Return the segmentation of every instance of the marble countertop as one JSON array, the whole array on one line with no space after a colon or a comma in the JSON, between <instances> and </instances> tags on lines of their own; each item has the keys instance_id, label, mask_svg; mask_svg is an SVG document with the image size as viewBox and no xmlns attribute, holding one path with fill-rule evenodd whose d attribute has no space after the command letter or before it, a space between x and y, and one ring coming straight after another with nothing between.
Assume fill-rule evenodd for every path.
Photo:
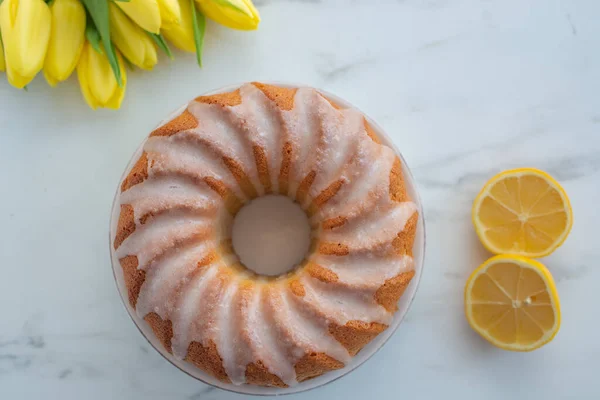
<instances>
[{"instance_id":1,"label":"marble countertop","mask_svg":"<svg viewBox=\"0 0 600 400\"><path fill-rule=\"evenodd\" d=\"M0 399L66 399L221 400L242 398L197 382L172 366L148 345L128 317L118 295L110 266L107 237L110 207L116 184L133 150L162 117L192 97L220 86L251 80L288 81L320 87L354 103L383 126L401 149L415 176L424 203L427 229L427 248L424 274L416 298L403 324L381 351L355 372L327 386L289 399L411 398L512 399L598 399L600 358L598 294L600 248L598 244L600 177L600 4L597 0L565 1L530 0L256 1L264 21L256 33L237 33L209 24L203 70L197 70L193 55L179 55L174 62L162 61L152 73L130 72L126 98L121 111L90 111L81 99L75 78L51 91L40 77L23 93L0 81L0 174L3 190L0 199L0 253L2 260L0 287ZM494 349L470 330L463 316L462 288L469 273L489 255L477 241L470 222L470 204L483 183L497 171L518 166L536 166L554 175L569 193L575 214L574 229L564 245L544 261L554 275L562 302L563 328L553 342L534 353L520 354Z\"/></svg>"}]
</instances>

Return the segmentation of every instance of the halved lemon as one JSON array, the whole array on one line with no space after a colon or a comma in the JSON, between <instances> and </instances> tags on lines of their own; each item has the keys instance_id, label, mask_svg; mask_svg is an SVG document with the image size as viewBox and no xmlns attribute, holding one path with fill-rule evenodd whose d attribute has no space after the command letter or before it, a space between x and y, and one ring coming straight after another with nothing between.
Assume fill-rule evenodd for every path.
<instances>
[{"instance_id":1,"label":"halved lemon","mask_svg":"<svg viewBox=\"0 0 600 400\"><path fill-rule=\"evenodd\" d=\"M564 190L557 181L545 172L531 168L522 168L502 172L489 180L475 199L472 211L472 219L476 232L484 246L490 251L497 254L506 253L516 254L532 257L540 257L548 255L563 243L571 229L573 220L570 202Z\"/></svg>"},{"instance_id":2,"label":"halved lemon","mask_svg":"<svg viewBox=\"0 0 600 400\"><path fill-rule=\"evenodd\" d=\"M517 255L499 255L487 260L472 273L465 286L465 311L468 322L475 331L495 346L511 351L530 351L538 348L551 341L559 330L561 317L559 299L552 276L545 266L537 261Z\"/></svg>"}]
</instances>

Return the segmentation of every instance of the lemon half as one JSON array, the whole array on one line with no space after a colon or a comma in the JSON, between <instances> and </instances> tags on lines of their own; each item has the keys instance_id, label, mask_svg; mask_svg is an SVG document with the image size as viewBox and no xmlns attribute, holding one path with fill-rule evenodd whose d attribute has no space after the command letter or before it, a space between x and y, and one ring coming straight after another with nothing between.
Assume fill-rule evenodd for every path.
<instances>
[{"instance_id":1,"label":"lemon half","mask_svg":"<svg viewBox=\"0 0 600 400\"><path fill-rule=\"evenodd\" d=\"M545 172L531 168L521 168L502 172L489 180L475 199L472 211L472 219L476 232L484 246L490 251L497 254L505 253L516 254L531 257L540 257L548 255L562 244L571 230L573 219L570 202L564 190L557 181Z\"/></svg>"},{"instance_id":2,"label":"lemon half","mask_svg":"<svg viewBox=\"0 0 600 400\"><path fill-rule=\"evenodd\" d=\"M465 287L465 311L467 320L473 329L492 344L505 350L520 351L530 351L538 348L552 340L559 330L561 318L559 299L553 278L545 266L539 262L519 255L499 255L488 260L476 269L469 278Z\"/></svg>"}]
</instances>

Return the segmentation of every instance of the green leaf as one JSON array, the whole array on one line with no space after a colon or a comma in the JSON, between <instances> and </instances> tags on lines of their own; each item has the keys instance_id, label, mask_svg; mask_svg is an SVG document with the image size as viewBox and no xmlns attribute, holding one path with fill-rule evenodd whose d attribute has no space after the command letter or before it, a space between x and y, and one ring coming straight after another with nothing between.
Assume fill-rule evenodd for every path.
<instances>
[{"instance_id":1,"label":"green leaf","mask_svg":"<svg viewBox=\"0 0 600 400\"><path fill-rule=\"evenodd\" d=\"M173 56L170 50L166 41L162 35L163 34L156 34L148 32L148 33L154 41L156 45L164 51L170 59L173 59Z\"/></svg>"},{"instance_id":2,"label":"green leaf","mask_svg":"<svg viewBox=\"0 0 600 400\"><path fill-rule=\"evenodd\" d=\"M118 85L122 87L122 82L121 73L116 52L111 42L110 36L109 7L107 0L81 0L88 12L100 36L110 65L117 81Z\"/></svg>"},{"instance_id":3,"label":"green leaf","mask_svg":"<svg viewBox=\"0 0 600 400\"><path fill-rule=\"evenodd\" d=\"M205 35L206 21L205 16L199 12L195 6L195 0L191 0L193 22L194 38L196 49L197 62L200 67L202 67L202 54L204 35Z\"/></svg>"},{"instance_id":4,"label":"green leaf","mask_svg":"<svg viewBox=\"0 0 600 400\"><path fill-rule=\"evenodd\" d=\"M87 23L86 26L85 34L86 38L90 43L93 49L97 52L102 53L101 46L100 48L101 42L101 38L99 33L93 23Z\"/></svg>"}]
</instances>

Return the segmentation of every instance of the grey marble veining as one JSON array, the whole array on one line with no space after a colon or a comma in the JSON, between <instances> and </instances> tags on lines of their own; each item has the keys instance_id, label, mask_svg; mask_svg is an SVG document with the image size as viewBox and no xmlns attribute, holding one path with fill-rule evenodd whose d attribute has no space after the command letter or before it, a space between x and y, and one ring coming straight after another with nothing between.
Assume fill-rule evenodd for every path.
<instances>
[{"instance_id":1,"label":"grey marble veining","mask_svg":"<svg viewBox=\"0 0 600 400\"><path fill-rule=\"evenodd\" d=\"M134 149L161 117L197 94L233 83L254 80L283 81L313 85L345 98L380 123L395 141L409 164L420 189L427 225L427 247L424 273L417 296L404 322L381 351L349 375L329 385L289 399L437 398L486 399L600 399L597 374L600 357L597 287L600 278L598 237L600 180L600 3L594 0L565 1L527 0L354 0L256 0L263 19L259 32L234 32L209 23L203 69L197 69L193 55L178 53L175 61L162 60L152 73L130 70L126 99L120 112L89 110L82 101L75 77L51 90L40 76L25 93L0 82L0 177L4 189L0 198L0 253L3 257L0 284L0 399L65 399L224 400L242 397L201 384L176 369L155 352L132 324L117 293L110 266L107 237L110 206L117 182ZM470 220L471 203L485 181L500 170L530 165L548 171L563 184L571 199L575 215L574 229L562 248L543 260L556 278L564 321L554 342L528 355L495 350L471 331L464 318L462 294L465 281L474 268L489 256L476 239Z\"/></svg>"}]
</instances>

